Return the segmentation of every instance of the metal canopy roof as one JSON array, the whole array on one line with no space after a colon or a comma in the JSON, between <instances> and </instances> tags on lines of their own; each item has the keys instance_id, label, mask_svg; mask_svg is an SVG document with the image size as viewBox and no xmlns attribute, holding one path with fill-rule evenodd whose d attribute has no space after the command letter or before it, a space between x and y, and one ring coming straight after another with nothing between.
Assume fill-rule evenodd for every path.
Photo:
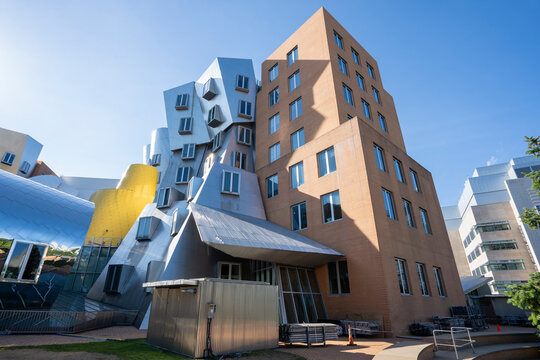
<instances>
[{"instance_id":1,"label":"metal canopy roof","mask_svg":"<svg viewBox=\"0 0 540 360\"><path fill-rule=\"evenodd\" d=\"M490 281L494 279L492 277L476 276L463 276L465 277L460 277L460 279L464 293L467 294L477 289L490 282Z\"/></svg>"},{"instance_id":2,"label":"metal canopy roof","mask_svg":"<svg viewBox=\"0 0 540 360\"><path fill-rule=\"evenodd\" d=\"M191 203L190 208L202 241L208 245L235 257L285 264L303 266L318 266L337 259L343 256L342 254L303 236L268 221L253 217L233 213L218 209L211 208L197 204Z\"/></svg>"}]
</instances>

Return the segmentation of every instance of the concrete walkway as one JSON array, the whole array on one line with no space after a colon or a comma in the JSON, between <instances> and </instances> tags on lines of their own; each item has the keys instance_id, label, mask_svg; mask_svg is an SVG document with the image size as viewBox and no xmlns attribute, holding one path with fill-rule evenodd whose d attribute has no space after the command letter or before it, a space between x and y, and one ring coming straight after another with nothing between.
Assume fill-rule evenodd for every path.
<instances>
[{"instance_id":1,"label":"concrete walkway","mask_svg":"<svg viewBox=\"0 0 540 360\"><path fill-rule=\"evenodd\" d=\"M356 346L347 346L348 341L343 338L332 341L327 341L327 346L317 345L313 345L309 348L304 344L295 344L291 345L280 343L279 351L287 352L304 357L308 360L348 360L372 360L376 354L386 348L396 343L395 339L355 339Z\"/></svg>"},{"instance_id":2,"label":"concrete walkway","mask_svg":"<svg viewBox=\"0 0 540 360\"><path fill-rule=\"evenodd\" d=\"M475 354L470 347L458 349L458 356L460 360L468 360L473 359L477 356L503 350L525 347L532 348L536 346L540 346L540 343L533 343L530 342L526 343L518 343L502 344L488 345L475 347ZM434 359L457 359L454 351L438 350L435 354ZM519 360L522 358L513 357Z\"/></svg>"}]
</instances>

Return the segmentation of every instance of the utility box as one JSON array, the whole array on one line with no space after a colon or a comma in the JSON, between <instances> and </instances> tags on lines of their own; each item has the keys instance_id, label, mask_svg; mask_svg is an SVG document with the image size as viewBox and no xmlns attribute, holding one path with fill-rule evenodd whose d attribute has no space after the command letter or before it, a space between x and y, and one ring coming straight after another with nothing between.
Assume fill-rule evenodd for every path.
<instances>
[{"instance_id":1,"label":"utility box","mask_svg":"<svg viewBox=\"0 0 540 360\"><path fill-rule=\"evenodd\" d=\"M279 325L278 310L278 286L260 282L204 278L202 279L185 279L147 283L143 284L144 287L153 287L154 291L147 334L147 342L151 345L194 358L209 356L209 346L214 356L218 355L239 352L278 348Z\"/></svg>"}]
</instances>

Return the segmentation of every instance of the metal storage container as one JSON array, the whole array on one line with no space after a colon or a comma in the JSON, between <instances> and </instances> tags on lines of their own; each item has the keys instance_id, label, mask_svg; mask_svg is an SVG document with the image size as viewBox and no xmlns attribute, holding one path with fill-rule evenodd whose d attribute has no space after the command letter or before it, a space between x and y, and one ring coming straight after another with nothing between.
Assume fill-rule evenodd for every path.
<instances>
[{"instance_id":1,"label":"metal storage container","mask_svg":"<svg viewBox=\"0 0 540 360\"><path fill-rule=\"evenodd\" d=\"M197 358L208 356L208 333L210 338L211 349L214 355L274 348L278 346L278 287L260 282L205 278L203 279L186 279L146 283L142 286L155 288L153 296L147 335L147 342L151 345L191 357Z\"/></svg>"}]
</instances>

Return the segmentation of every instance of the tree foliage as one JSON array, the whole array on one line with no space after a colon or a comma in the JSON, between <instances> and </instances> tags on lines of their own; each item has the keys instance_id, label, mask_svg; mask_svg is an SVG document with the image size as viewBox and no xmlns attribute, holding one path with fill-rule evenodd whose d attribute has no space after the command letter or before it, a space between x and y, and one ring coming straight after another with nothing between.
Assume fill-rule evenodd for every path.
<instances>
[{"instance_id":1,"label":"tree foliage","mask_svg":"<svg viewBox=\"0 0 540 360\"><path fill-rule=\"evenodd\" d=\"M520 217L523 223L527 225L531 229L535 230L540 228L540 214L538 210L534 209L529 209L523 208L524 212ZM540 157L540 136L532 137L527 137L526 135L525 140L528 144L528 149L525 153L532 155L536 158ZM532 189L536 191L540 196L540 171L533 171L524 175L532 180Z\"/></svg>"},{"instance_id":2,"label":"tree foliage","mask_svg":"<svg viewBox=\"0 0 540 360\"><path fill-rule=\"evenodd\" d=\"M540 329L540 273L536 273L530 274L530 279L526 284L508 285L507 287L508 291L505 293L509 298L508 302L522 309L529 310L532 312L528 319L532 321L532 324L536 326Z\"/></svg>"}]
</instances>

